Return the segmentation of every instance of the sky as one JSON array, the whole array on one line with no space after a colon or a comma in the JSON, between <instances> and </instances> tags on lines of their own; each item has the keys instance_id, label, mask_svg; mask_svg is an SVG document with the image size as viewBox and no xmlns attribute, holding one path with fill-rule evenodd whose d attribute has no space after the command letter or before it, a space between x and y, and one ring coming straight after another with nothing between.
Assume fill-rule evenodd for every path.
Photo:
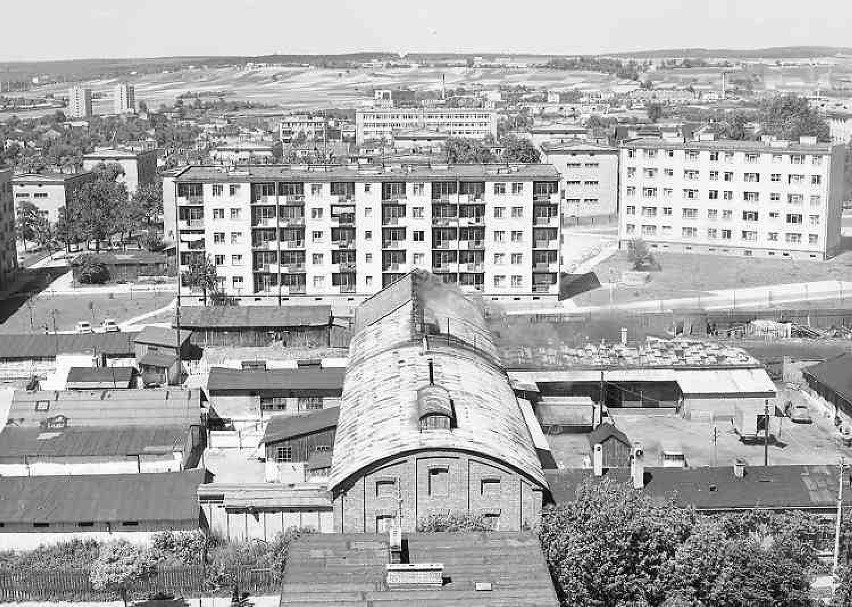
<instances>
[{"instance_id":1,"label":"sky","mask_svg":"<svg viewBox=\"0 0 852 607\"><path fill-rule=\"evenodd\" d=\"M813 45L852 46L849 25L852 21L852 0L682 0L519 0L511 3L504 0L271 0L87 0L78 3L65 0L5 1L0 9L0 61L95 58L221 55L316 54L364 51L413 52L507 52L553 54L581 54L681 47L746 48Z\"/></svg>"}]
</instances>

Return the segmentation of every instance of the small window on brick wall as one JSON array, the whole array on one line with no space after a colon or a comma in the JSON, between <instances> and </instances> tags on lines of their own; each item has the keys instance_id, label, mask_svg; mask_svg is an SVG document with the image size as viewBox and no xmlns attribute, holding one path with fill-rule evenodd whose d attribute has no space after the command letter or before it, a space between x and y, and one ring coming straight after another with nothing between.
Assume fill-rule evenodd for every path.
<instances>
[{"instance_id":1,"label":"small window on brick wall","mask_svg":"<svg viewBox=\"0 0 852 607\"><path fill-rule=\"evenodd\" d=\"M499 498L500 494L500 479L495 477L489 477L481 479L481 496L484 498Z\"/></svg>"},{"instance_id":2,"label":"small window on brick wall","mask_svg":"<svg viewBox=\"0 0 852 607\"><path fill-rule=\"evenodd\" d=\"M449 469L446 467L429 468L429 495L432 497L447 497L449 494Z\"/></svg>"},{"instance_id":3,"label":"small window on brick wall","mask_svg":"<svg viewBox=\"0 0 852 607\"><path fill-rule=\"evenodd\" d=\"M396 480L395 478L381 478L376 480L376 498L397 498Z\"/></svg>"}]
</instances>

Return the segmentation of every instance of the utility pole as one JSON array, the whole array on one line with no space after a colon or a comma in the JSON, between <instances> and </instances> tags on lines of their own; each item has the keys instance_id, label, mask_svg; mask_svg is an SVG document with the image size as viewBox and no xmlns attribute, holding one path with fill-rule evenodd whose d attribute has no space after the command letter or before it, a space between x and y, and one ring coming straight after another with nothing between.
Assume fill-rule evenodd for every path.
<instances>
[{"instance_id":1,"label":"utility pole","mask_svg":"<svg viewBox=\"0 0 852 607\"><path fill-rule=\"evenodd\" d=\"M718 466L717 465L717 449L718 433L718 429L714 424L713 431L713 457L714 467Z\"/></svg>"},{"instance_id":2,"label":"utility pole","mask_svg":"<svg viewBox=\"0 0 852 607\"><path fill-rule=\"evenodd\" d=\"M601 409L601 420L602 418L602 412L604 404L605 393L604 371L602 368L600 378L600 387L599 406Z\"/></svg>"},{"instance_id":3,"label":"utility pole","mask_svg":"<svg viewBox=\"0 0 852 607\"><path fill-rule=\"evenodd\" d=\"M764 420L765 424L764 431L764 466L768 466L768 457L769 435L769 412L768 399L766 399L764 409Z\"/></svg>"},{"instance_id":4,"label":"utility pole","mask_svg":"<svg viewBox=\"0 0 852 607\"><path fill-rule=\"evenodd\" d=\"M841 456L839 471L839 487L837 504L835 528L834 550L833 557L833 567L832 572L836 577L839 566L840 548L842 518L843 484L845 462L845 458Z\"/></svg>"}]
</instances>

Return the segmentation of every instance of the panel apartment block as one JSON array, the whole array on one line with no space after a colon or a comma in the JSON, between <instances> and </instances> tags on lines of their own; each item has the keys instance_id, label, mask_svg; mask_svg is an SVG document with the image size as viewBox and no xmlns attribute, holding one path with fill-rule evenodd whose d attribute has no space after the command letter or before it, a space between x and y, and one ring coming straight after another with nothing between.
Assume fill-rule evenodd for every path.
<instances>
[{"instance_id":1,"label":"panel apartment block","mask_svg":"<svg viewBox=\"0 0 852 607\"><path fill-rule=\"evenodd\" d=\"M493 297L526 300L554 297L558 294L559 200L557 171L550 165L481 165L414 167L367 167L267 165L228 169L221 167L188 167L165 184L174 188L181 270L187 270L194 256L208 256L216 266L221 290L245 304L278 304L296 299L341 298L352 301L375 293L417 267L438 273L444 282ZM182 285L182 294L190 304L200 300L198 291Z\"/></svg>"},{"instance_id":2,"label":"panel apartment block","mask_svg":"<svg viewBox=\"0 0 852 607\"><path fill-rule=\"evenodd\" d=\"M495 111L482 109L412 108L380 108L375 109L364 109L356 111L356 139L359 144L372 140L392 140L395 132L419 130L442 132L454 137L484 139L489 136L497 139L497 115Z\"/></svg>"},{"instance_id":3,"label":"panel apartment block","mask_svg":"<svg viewBox=\"0 0 852 607\"><path fill-rule=\"evenodd\" d=\"M843 147L817 143L814 139L802 138L801 142L699 141L688 142L641 139L624 142L620 150L620 185L619 242L624 249L632 239L641 238L653 248L671 251L726 255L762 256L822 260L836 253L840 245L844 152Z\"/></svg>"}]
</instances>

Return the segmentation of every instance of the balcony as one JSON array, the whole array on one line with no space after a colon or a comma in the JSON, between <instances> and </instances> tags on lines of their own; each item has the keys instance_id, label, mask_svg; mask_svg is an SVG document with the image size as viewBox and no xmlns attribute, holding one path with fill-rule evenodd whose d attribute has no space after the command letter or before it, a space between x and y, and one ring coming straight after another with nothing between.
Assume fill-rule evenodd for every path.
<instances>
[{"instance_id":1,"label":"balcony","mask_svg":"<svg viewBox=\"0 0 852 607\"><path fill-rule=\"evenodd\" d=\"M304 204L305 200L304 194L300 194L296 195L287 195L282 198L286 204Z\"/></svg>"},{"instance_id":2,"label":"balcony","mask_svg":"<svg viewBox=\"0 0 852 607\"><path fill-rule=\"evenodd\" d=\"M443 241L435 242L433 246L434 249L457 249L460 241L454 240L445 240Z\"/></svg>"},{"instance_id":3,"label":"balcony","mask_svg":"<svg viewBox=\"0 0 852 607\"><path fill-rule=\"evenodd\" d=\"M534 248L539 249L546 249L557 248L558 242L555 238L554 240L536 240Z\"/></svg>"},{"instance_id":4,"label":"balcony","mask_svg":"<svg viewBox=\"0 0 852 607\"><path fill-rule=\"evenodd\" d=\"M459 225L463 226L467 226L484 225L484 216L480 216L466 217L459 217Z\"/></svg>"},{"instance_id":5,"label":"balcony","mask_svg":"<svg viewBox=\"0 0 852 607\"><path fill-rule=\"evenodd\" d=\"M458 240L458 249L484 249L484 240Z\"/></svg>"},{"instance_id":6,"label":"balcony","mask_svg":"<svg viewBox=\"0 0 852 607\"><path fill-rule=\"evenodd\" d=\"M558 227L558 216L534 216L533 226L545 226Z\"/></svg>"},{"instance_id":7,"label":"balcony","mask_svg":"<svg viewBox=\"0 0 852 607\"><path fill-rule=\"evenodd\" d=\"M259 228L272 228L276 227L276 221L275 217L264 217L262 218L255 218L252 223L252 227Z\"/></svg>"},{"instance_id":8,"label":"balcony","mask_svg":"<svg viewBox=\"0 0 852 607\"><path fill-rule=\"evenodd\" d=\"M294 217L280 218L280 226L285 227L300 227L305 225L305 219L302 215L302 217Z\"/></svg>"},{"instance_id":9,"label":"balcony","mask_svg":"<svg viewBox=\"0 0 852 607\"><path fill-rule=\"evenodd\" d=\"M286 273L300 273L305 271L305 263L291 263L289 264L285 264L281 266L281 272Z\"/></svg>"},{"instance_id":10,"label":"balcony","mask_svg":"<svg viewBox=\"0 0 852 607\"><path fill-rule=\"evenodd\" d=\"M354 201L354 193L355 192L351 193L335 195L337 202L341 203L352 202Z\"/></svg>"},{"instance_id":11,"label":"balcony","mask_svg":"<svg viewBox=\"0 0 852 607\"><path fill-rule=\"evenodd\" d=\"M342 262L336 265L337 270L336 271L344 273L347 272L356 272L356 262L352 261L348 261L346 262Z\"/></svg>"},{"instance_id":12,"label":"balcony","mask_svg":"<svg viewBox=\"0 0 852 607\"><path fill-rule=\"evenodd\" d=\"M204 228L205 223L203 218L198 219L186 219L178 221L178 229L193 229Z\"/></svg>"},{"instance_id":13,"label":"balcony","mask_svg":"<svg viewBox=\"0 0 852 607\"><path fill-rule=\"evenodd\" d=\"M280 271L277 263L264 263L262 264L258 263L254 265L254 272L273 273L277 273Z\"/></svg>"},{"instance_id":14,"label":"balcony","mask_svg":"<svg viewBox=\"0 0 852 607\"><path fill-rule=\"evenodd\" d=\"M464 264L459 264L459 271L464 272L474 272L479 273L484 272L484 263L466 263Z\"/></svg>"},{"instance_id":15,"label":"balcony","mask_svg":"<svg viewBox=\"0 0 852 607\"><path fill-rule=\"evenodd\" d=\"M557 204L559 199L558 192L553 194L535 194L533 198L533 203L540 203Z\"/></svg>"},{"instance_id":16,"label":"balcony","mask_svg":"<svg viewBox=\"0 0 852 607\"><path fill-rule=\"evenodd\" d=\"M459 270L459 264L453 263L447 263L445 264L433 265L432 271L437 274L452 273L457 273Z\"/></svg>"},{"instance_id":17,"label":"balcony","mask_svg":"<svg viewBox=\"0 0 852 607\"><path fill-rule=\"evenodd\" d=\"M533 271L536 272L549 273L558 272L558 263L554 261L550 263L535 263L533 267Z\"/></svg>"},{"instance_id":18,"label":"balcony","mask_svg":"<svg viewBox=\"0 0 852 607\"><path fill-rule=\"evenodd\" d=\"M394 216L389 217L383 217L382 222L382 226L393 226L400 225L401 220L405 217Z\"/></svg>"},{"instance_id":19,"label":"balcony","mask_svg":"<svg viewBox=\"0 0 852 607\"><path fill-rule=\"evenodd\" d=\"M293 285L289 286L285 285L281 287L281 291L282 295L301 295L306 293L306 285Z\"/></svg>"},{"instance_id":20,"label":"balcony","mask_svg":"<svg viewBox=\"0 0 852 607\"><path fill-rule=\"evenodd\" d=\"M555 284L533 284L532 289L533 293L551 293L552 288L556 286Z\"/></svg>"},{"instance_id":21,"label":"balcony","mask_svg":"<svg viewBox=\"0 0 852 607\"><path fill-rule=\"evenodd\" d=\"M402 249L405 241L399 240L382 240L382 249Z\"/></svg>"},{"instance_id":22,"label":"balcony","mask_svg":"<svg viewBox=\"0 0 852 607\"><path fill-rule=\"evenodd\" d=\"M454 225L458 223L458 216L452 217L432 217L432 226L447 226Z\"/></svg>"},{"instance_id":23,"label":"balcony","mask_svg":"<svg viewBox=\"0 0 852 607\"><path fill-rule=\"evenodd\" d=\"M281 242L281 249L305 249L305 240L286 240Z\"/></svg>"},{"instance_id":24,"label":"balcony","mask_svg":"<svg viewBox=\"0 0 852 607\"><path fill-rule=\"evenodd\" d=\"M407 200L407 194L395 194L390 196L387 198L382 198L381 203L384 204L404 204Z\"/></svg>"},{"instance_id":25,"label":"balcony","mask_svg":"<svg viewBox=\"0 0 852 607\"><path fill-rule=\"evenodd\" d=\"M265 241L261 241L253 242L252 248L256 250L278 250L278 240L267 240Z\"/></svg>"},{"instance_id":26,"label":"balcony","mask_svg":"<svg viewBox=\"0 0 852 607\"><path fill-rule=\"evenodd\" d=\"M336 216L331 216L331 226L355 226L355 214L343 214Z\"/></svg>"},{"instance_id":27,"label":"balcony","mask_svg":"<svg viewBox=\"0 0 852 607\"><path fill-rule=\"evenodd\" d=\"M398 263L392 263L388 264L383 264L382 269L383 272L397 272L399 271L402 264Z\"/></svg>"},{"instance_id":28,"label":"balcony","mask_svg":"<svg viewBox=\"0 0 852 607\"><path fill-rule=\"evenodd\" d=\"M355 246L355 242L352 240L335 240L331 242L333 246L342 249L353 249Z\"/></svg>"},{"instance_id":29,"label":"balcony","mask_svg":"<svg viewBox=\"0 0 852 607\"><path fill-rule=\"evenodd\" d=\"M276 204L276 195L268 195L264 196L258 195L252 200L252 204Z\"/></svg>"},{"instance_id":30,"label":"balcony","mask_svg":"<svg viewBox=\"0 0 852 607\"><path fill-rule=\"evenodd\" d=\"M339 285L339 292L342 293L355 293L356 291L356 285L352 284L348 284L350 285Z\"/></svg>"},{"instance_id":31,"label":"balcony","mask_svg":"<svg viewBox=\"0 0 852 607\"><path fill-rule=\"evenodd\" d=\"M192 196L177 197L177 203L180 205L184 204L193 205L202 205L204 201L203 196L199 195L190 195Z\"/></svg>"}]
</instances>

